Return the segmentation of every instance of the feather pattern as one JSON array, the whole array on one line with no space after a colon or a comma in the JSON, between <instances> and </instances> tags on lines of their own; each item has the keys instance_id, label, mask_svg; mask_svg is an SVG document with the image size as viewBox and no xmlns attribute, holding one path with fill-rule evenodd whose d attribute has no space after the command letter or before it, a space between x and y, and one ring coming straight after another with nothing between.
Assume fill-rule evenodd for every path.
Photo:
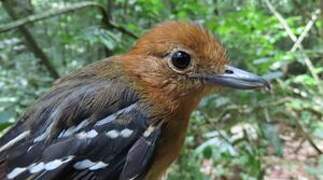
<instances>
[{"instance_id":1,"label":"feather pattern","mask_svg":"<svg viewBox=\"0 0 323 180\"><path fill-rule=\"evenodd\" d=\"M150 136L144 137L145 132L154 120L148 115L149 106L141 102L134 90L127 86L124 79L112 78L108 80L95 77L84 79L81 83L76 81L75 77L68 77L57 84L55 88L41 98L9 132L0 142L2 146L11 142L17 135L29 131L28 136L18 142L11 143L9 148L5 148L0 154L0 173L7 179L71 179L118 179L122 171L124 178L128 176L129 165L136 166L131 156L141 154L140 161L145 161L133 173L142 175L147 171L155 146L144 143L149 141L155 144L159 135L160 128ZM84 72L78 72L79 76L85 77Z\"/></svg>"},{"instance_id":2,"label":"feather pattern","mask_svg":"<svg viewBox=\"0 0 323 180\"><path fill-rule=\"evenodd\" d=\"M160 126L162 122L162 120L158 125L154 126L152 125L147 128L144 133L136 142L131 148L128 153L127 156L126 163L123 168L122 172L120 176L120 180L126 180L131 179L133 180L142 179L144 174L147 169L146 167L149 165L150 161L151 158L155 149L156 143L158 139L160 136L161 127Z\"/></svg>"}]
</instances>

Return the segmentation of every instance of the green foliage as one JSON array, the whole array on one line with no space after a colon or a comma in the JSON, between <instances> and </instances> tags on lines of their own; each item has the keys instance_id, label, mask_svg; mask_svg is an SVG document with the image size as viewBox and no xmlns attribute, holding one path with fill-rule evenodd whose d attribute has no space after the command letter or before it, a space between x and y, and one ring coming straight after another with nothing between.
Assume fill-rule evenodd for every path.
<instances>
[{"instance_id":1,"label":"green foliage","mask_svg":"<svg viewBox=\"0 0 323 180\"><path fill-rule=\"evenodd\" d=\"M115 0L109 13L113 22L136 34L140 35L153 25L164 20L190 20L198 22L207 27L215 34L228 50L228 56L234 64L263 75L267 78L272 79L273 89L272 93L262 92L221 91L204 99L198 110L193 113L187 139L181 156L168 174L168 179L189 179L200 180L226 178L251 179L262 179L266 176L268 164L264 157L285 158L285 140L281 139L286 127L291 128L297 138L304 137L299 127L299 123L316 142L323 142L323 87L322 83L323 71L323 34L322 21L317 21L302 43L304 47L304 52L311 60L319 80L315 79L305 63L303 54L298 51L292 52L290 50L293 44L283 27L277 19L269 10L264 2L251 0L246 1L194 0L169 0L165 1L153 0ZM104 27L99 13L93 9L83 9L75 12L43 20L28 26L40 47L44 50L59 73L63 75L83 66L110 55L123 53L133 45L134 39L115 29ZM0 33L0 131L11 125L35 99L50 87L54 80L24 44L22 36L16 31L12 31L5 33ZM284 17L293 32L298 37L303 31L311 13L318 7L318 2L301 0L291 1L280 1L274 0L273 4ZM34 14L50 9L62 7L80 1L46 0L32 0ZM322 178L322 157L316 157L318 166L311 164L306 166L306 172L313 177ZM0 21L2 24L12 21L4 11L0 11ZM108 6L106 0L96 0L104 6ZM294 2L298 2L305 5L301 7ZM204 171L209 168L208 172Z\"/></svg>"}]
</instances>

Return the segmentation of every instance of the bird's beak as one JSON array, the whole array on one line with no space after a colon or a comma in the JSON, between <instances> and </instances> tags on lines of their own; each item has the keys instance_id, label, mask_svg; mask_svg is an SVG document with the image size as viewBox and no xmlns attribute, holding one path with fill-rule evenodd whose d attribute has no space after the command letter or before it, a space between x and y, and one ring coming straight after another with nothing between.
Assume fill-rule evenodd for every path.
<instances>
[{"instance_id":1,"label":"bird's beak","mask_svg":"<svg viewBox=\"0 0 323 180\"><path fill-rule=\"evenodd\" d=\"M252 73L243 70L227 65L226 64L224 73L220 74L211 75L207 76L204 80L208 83L215 85L220 85L238 89L248 89L263 88L270 89L270 83L261 77Z\"/></svg>"}]
</instances>

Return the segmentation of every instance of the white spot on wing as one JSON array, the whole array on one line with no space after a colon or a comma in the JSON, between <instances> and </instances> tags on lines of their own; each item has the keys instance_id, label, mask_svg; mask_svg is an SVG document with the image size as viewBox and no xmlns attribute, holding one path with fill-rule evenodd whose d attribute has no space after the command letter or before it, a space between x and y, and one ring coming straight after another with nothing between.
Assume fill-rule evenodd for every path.
<instances>
[{"instance_id":1,"label":"white spot on wing","mask_svg":"<svg viewBox=\"0 0 323 180\"><path fill-rule=\"evenodd\" d=\"M75 169L80 170L87 169L92 170L96 170L104 168L108 166L109 165L101 161L96 162L92 162L91 160L86 159L75 163L73 166Z\"/></svg>"},{"instance_id":2,"label":"white spot on wing","mask_svg":"<svg viewBox=\"0 0 323 180\"><path fill-rule=\"evenodd\" d=\"M93 166L88 169L91 170L96 170L104 168L108 166L109 165L101 161L100 161L98 162Z\"/></svg>"},{"instance_id":3,"label":"white spot on wing","mask_svg":"<svg viewBox=\"0 0 323 180\"><path fill-rule=\"evenodd\" d=\"M49 135L52 130L53 126L54 126L54 122L45 130L46 131L34 139L34 142L39 142L46 139Z\"/></svg>"},{"instance_id":4,"label":"white spot on wing","mask_svg":"<svg viewBox=\"0 0 323 180\"><path fill-rule=\"evenodd\" d=\"M47 162L45 165L44 169L48 171L54 170L55 169L68 162L74 158L74 156L67 156L67 157L60 159L56 159L52 161Z\"/></svg>"},{"instance_id":5,"label":"white spot on wing","mask_svg":"<svg viewBox=\"0 0 323 180\"><path fill-rule=\"evenodd\" d=\"M32 144L27 150L28 153L34 146Z\"/></svg>"},{"instance_id":6,"label":"white spot on wing","mask_svg":"<svg viewBox=\"0 0 323 180\"><path fill-rule=\"evenodd\" d=\"M99 126L107 124L111 122L117 118L120 114L124 113L128 113L136 107L136 103L135 103L131 105L118 111L115 113L110 115L103 119L96 122L95 126Z\"/></svg>"},{"instance_id":7,"label":"white spot on wing","mask_svg":"<svg viewBox=\"0 0 323 180\"><path fill-rule=\"evenodd\" d=\"M125 114L126 113L129 113L131 110L135 108L136 104L136 103L133 104L124 109Z\"/></svg>"},{"instance_id":8,"label":"white spot on wing","mask_svg":"<svg viewBox=\"0 0 323 180\"><path fill-rule=\"evenodd\" d=\"M73 134L80 130L82 128L86 127L89 123L89 121L88 120L84 120L75 127L76 126L72 126L69 128L60 133L58 137L61 138L68 137Z\"/></svg>"},{"instance_id":9,"label":"white spot on wing","mask_svg":"<svg viewBox=\"0 0 323 180\"><path fill-rule=\"evenodd\" d=\"M54 160L49 162L45 164L44 169L48 171L53 170L62 165L64 163L60 160L56 159Z\"/></svg>"},{"instance_id":10,"label":"white spot on wing","mask_svg":"<svg viewBox=\"0 0 323 180\"><path fill-rule=\"evenodd\" d=\"M119 132L116 130L111 130L107 132L106 135L110 138L114 139L118 137L119 136Z\"/></svg>"},{"instance_id":11,"label":"white spot on wing","mask_svg":"<svg viewBox=\"0 0 323 180\"><path fill-rule=\"evenodd\" d=\"M76 132L82 128L87 126L89 123L89 122L87 119L85 120L78 124L79 125L75 127L74 132Z\"/></svg>"},{"instance_id":12,"label":"white spot on wing","mask_svg":"<svg viewBox=\"0 0 323 180\"><path fill-rule=\"evenodd\" d=\"M106 136L107 136L112 139L114 139L120 136L124 138L127 138L131 136L133 132L133 130L126 128L120 131L116 130L114 130L114 129L107 132L106 131Z\"/></svg>"},{"instance_id":13,"label":"white spot on wing","mask_svg":"<svg viewBox=\"0 0 323 180\"><path fill-rule=\"evenodd\" d=\"M63 159L63 163L65 163L70 161L75 157L72 155L68 156L67 157Z\"/></svg>"},{"instance_id":14,"label":"white spot on wing","mask_svg":"<svg viewBox=\"0 0 323 180\"><path fill-rule=\"evenodd\" d=\"M16 177L28 169L24 167L23 168L19 167L16 167L18 168L14 168L8 175L7 173L7 178L10 179L12 179Z\"/></svg>"},{"instance_id":15,"label":"white spot on wing","mask_svg":"<svg viewBox=\"0 0 323 180\"><path fill-rule=\"evenodd\" d=\"M86 169L95 165L95 163L87 159L85 160L83 160L75 163L73 166L75 169L80 170Z\"/></svg>"},{"instance_id":16,"label":"white spot on wing","mask_svg":"<svg viewBox=\"0 0 323 180\"><path fill-rule=\"evenodd\" d=\"M113 114L111 115L110 115L107 117L101 120L96 122L95 126L99 126L110 123L111 122L116 119L117 116Z\"/></svg>"},{"instance_id":17,"label":"white spot on wing","mask_svg":"<svg viewBox=\"0 0 323 180\"><path fill-rule=\"evenodd\" d=\"M154 131L155 127L153 126L149 126L147 130L144 132L143 136L146 137L150 136L150 134Z\"/></svg>"},{"instance_id":18,"label":"white spot on wing","mask_svg":"<svg viewBox=\"0 0 323 180\"><path fill-rule=\"evenodd\" d=\"M87 137L89 138L93 138L97 136L98 135L97 131L92 129L91 131L87 132Z\"/></svg>"},{"instance_id":19,"label":"white spot on wing","mask_svg":"<svg viewBox=\"0 0 323 180\"><path fill-rule=\"evenodd\" d=\"M56 159L52 161L47 162L44 167L44 169L49 171L52 170L53 170L68 162L74 158L74 156L67 156L66 158L58 159Z\"/></svg>"},{"instance_id":20,"label":"white spot on wing","mask_svg":"<svg viewBox=\"0 0 323 180\"><path fill-rule=\"evenodd\" d=\"M25 131L23 132L17 136L13 139L8 142L0 148L0 152L1 152L11 147L15 144L23 139L28 136L29 136L30 132L31 131Z\"/></svg>"},{"instance_id":21,"label":"white spot on wing","mask_svg":"<svg viewBox=\"0 0 323 180\"><path fill-rule=\"evenodd\" d=\"M84 131L77 134L77 137L80 139L93 138L97 136L98 134L96 130L93 129L87 132L84 132Z\"/></svg>"},{"instance_id":22,"label":"white spot on wing","mask_svg":"<svg viewBox=\"0 0 323 180\"><path fill-rule=\"evenodd\" d=\"M45 163L43 162L39 162L41 163L33 164L29 167L29 172L33 174L33 173L37 173L43 170L45 165Z\"/></svg>"},{"instance_id":23,"label":"white spot on wing","mask_svg":"<svg viewBox=\"0 0 323 180\"><path fill-rule=\"evenodd\" d=\"M68 156L61 159L56 159L52 161L50 161L46 163L42 162L30 164L29 166L23 167L18 167L14 168L11 172L7 174L7 178L9 179L13 179L20 175L22 173L27 170L32 174L38 173L44 170L50 171L55 169L61 166L61 165L70 161L75 157L71 155L72 156ZM98 163L93 163L92 167L103 168L103 165Z\"/></svg>"},{"instance_id":24,"label":"white spot on wing","mask_svg":"<svg viewBox=\"0 0 323 180\"><path fill-rule=\"evenodd\" d=\"M70 161L75 157L71 155L60 159L55 159L46 163L42 162L35 163L28 165L30 166L22 167L26 170L27 168L31 174L39 173L40 172L44 170L49 171L53 170L61 166L61 165ZM16 167L15 169L17 169Z\"/></svg>"},{"instance_id":25,"label":"white spot on wing","mask_svg":"<svg viewBox=\"0 0 323 180\"><path fill-rule=\"evenodd\" d=\"M126 128L124 129L120 132L120 135L125 138L130 137L133 132L134 131L127 128Z\"/></svg>"}]
</instances>

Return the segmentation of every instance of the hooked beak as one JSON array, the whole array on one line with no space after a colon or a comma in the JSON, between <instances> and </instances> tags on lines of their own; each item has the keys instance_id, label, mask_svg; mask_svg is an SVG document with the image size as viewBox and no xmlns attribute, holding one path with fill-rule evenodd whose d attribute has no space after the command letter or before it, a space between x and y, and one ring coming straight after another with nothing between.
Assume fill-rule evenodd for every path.
<instances>
[{"instance_id":1,"label":"hooked beak","mask_svg":"<svg viewBox=\"0 0 323 180\"><path fill-rule=\"evenodd\" d=\"M248 89L263 88L270 89L270 83L261 77L257 75L248 72L228 65L224 66L226 68L223 74L219 74L211 75L207 76L203 79L208 83L216 85L220 85L238 89Z\"/></svg>"}]
</instances>

